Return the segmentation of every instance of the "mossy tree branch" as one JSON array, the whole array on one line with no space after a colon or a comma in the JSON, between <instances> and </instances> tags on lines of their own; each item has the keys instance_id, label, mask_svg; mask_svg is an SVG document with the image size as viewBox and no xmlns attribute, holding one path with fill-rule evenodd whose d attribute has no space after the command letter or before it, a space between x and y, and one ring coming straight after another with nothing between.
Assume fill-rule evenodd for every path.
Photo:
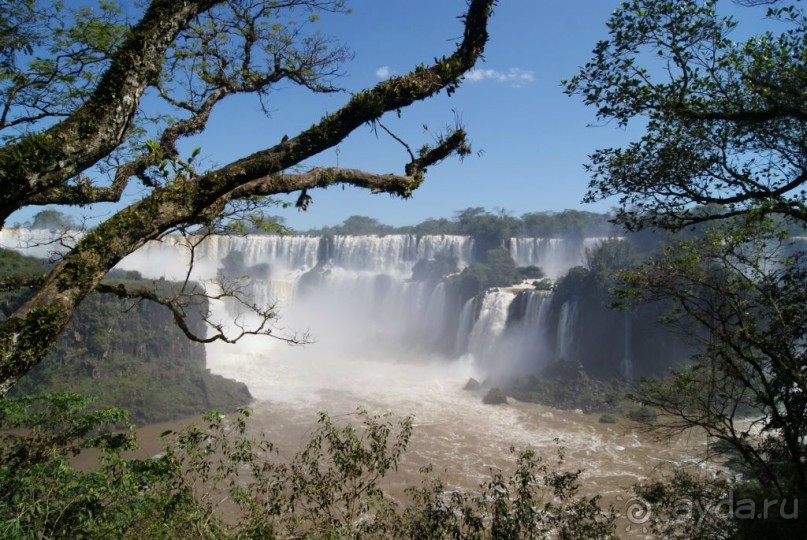
<instances>
[{"instance_id":1,"label":"mossy tree branch","mask_svg":"<svg viewBox=\"0 0 807 540\"><path fill-rule=\"evenodd\" d=\"M108 271L127 255L169 231L194 224L208 224L222 212L229 201L259 195L282 193L342 183L407 197L420 185L427 167L456 152L464 156L468 151L464 130L459 129L441 140L436 148L428 150L406 166L404 176L378 175L347 169L318 169L297 175L284 173L308 158L338 144L359 127L380 118L386 112L397 111L444 90L453 93L463 76L481 56L488 38L487 23L496 0L471 0L465 18L464 38L453 54L436 60L432 65L418 67L407 75L392 78L353 96L343 107L303 132L276 145L204 174L179 176L173 182L157 187L141 200L120 211L85 236L53 269L30 300L0 324L0 395L11 388L15 381L40 361L65 326L76 307L89 293L97 288Z\"/></svg>"},{"instance_id":2,"label":"mossy tree branch","mask_svg":"<svg viewBox=\"0 0 807 540\"><path fill-rule=\"evenodd\" d=\"M127 39L112 59L110 66L85 104L68 117L45 131L31 135L10 146L0 149L0 224L31 197L62 184L107 156L124 141L144 91L159 76L166 51L179 33L195 16L216 4L216 0L154 0L137 26L132 29Z\"/></svg>"}]
</instances>

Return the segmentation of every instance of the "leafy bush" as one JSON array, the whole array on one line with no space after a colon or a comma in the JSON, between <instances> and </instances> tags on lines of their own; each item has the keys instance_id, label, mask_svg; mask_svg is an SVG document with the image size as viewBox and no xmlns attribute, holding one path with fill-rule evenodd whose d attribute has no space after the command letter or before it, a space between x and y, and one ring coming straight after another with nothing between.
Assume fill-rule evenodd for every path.
<instances>
[{"instance_id":1,"label":"leafy bush","mask_svg":"<svg viewBox=\"0 0 807 540\"><path fill-rule=\"evenodd\" d=\"M647 520L642 523L645 530L662 538L683 538L699 540L776 538L807 538L807 519L803 512L799 512L799 505L804 495L796 490L779 491L764 487L757 481L728 480L725 476L704 478L703 474L697 474L677 468L672 474L637 484L633 488Z\"/></svg>"},{"instance_id":2,"label":"leafy bush","mask_svg":"<svg viewBox=\"0 0 807 540\"><path fill-rule=\"evenodd\" d=\"M626 412L626 416L631 420L642 423L651 423L656 421L657 417L657 413L655 409L644 406L630 409Z\"/></svg>"},{"instance_id":3,"label":"leafy bush","mask_svg":"<svg viewBox=\"0 0 807 540\"><path fill-rule=\"evenodd\" d=\"M254 437L247 433L248 410L244 409L232 419L211 412L204 427L190 427L179 433L168 433L164 454L146 461L124 459L121 452L135 446L131 431L114 431L125 423L125 413L119 409L85 412L88 401L72 393L43 397L0 400L0 429L27 427L0 436L0 536L7 538L73 538L78 537L153 538L461 538L613 538L614 512L600 510L598 497L586 498L577 494L580 471L558 472L529 449L517 455L515 472L510 476L496 469L478 491L450 490L426 468L421 486L408 488L409 505L401 507L381 490L381 480L400 464L412 432L412 418L395 419L388 414L379 416L359 410L350 421L337 421L323 412L309 442L290 460L280 459L274 446L262 436ZM84 473L73 468L68 457L88 448L101 449L98 470ZM238 519L221 519L225 513Z\"/></svg>"},{"instance_id":4,"label":"leafy bush","mask_svg":"<svg viewBox=\"0 0 807 540\"><path fill-rule=\"evenodd\" d=\"M144 461L123 459L122 452L134 448L134 439L130 431L125 430L126 414L120 408L86 412L90 400L68 392L46 396L0 399L0 429L7 430L0 438L0 538L190 538L206 517L198 512L199 506L187 491L175 489L174 481L181 475L174 461L164 459ZM101 451L98 469L89 473L75 470L68 458L88 448Z\"/></svg>"}]
</instances>

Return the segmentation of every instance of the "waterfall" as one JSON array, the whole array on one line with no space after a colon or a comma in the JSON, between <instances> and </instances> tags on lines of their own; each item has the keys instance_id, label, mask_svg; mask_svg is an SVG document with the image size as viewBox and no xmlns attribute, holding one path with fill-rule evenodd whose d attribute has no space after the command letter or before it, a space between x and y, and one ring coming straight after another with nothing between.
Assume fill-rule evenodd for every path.
<instances>
[{"instance_id":1,"label":"waterfall","mask_svg":"<svg viewBox=\"0 0 807 540\"><path fill-rule=\"evenodd\" d=\"M193 259L191 278L213 291L225 260L231 272L250 274L243 284L251 302L261 307L275 306L280 316L277 333L309 330L318 344L342 351L377 351L380 357L389 349L457 358L469 354L489 372L536 371L551 358L573 359L577 350L575 345L578 304L570 300L552 311L552 293L533 289L531 284L489 290L480 296L460 301L447 282L412 281L412 269L419 260L447 256L456 258L460 269L472 263L473 239L454 235L400 235L376 236L285 236L251 235L241 237L213 236L204 239L169 235L158 241L152 241L120 262L118 269L138 271L148 279L184 280ZM513 238L509 248L518 265L538 265L555 278L583 260L585 249L603 241L599 238L576 240L544 238ZM47 231L20 232L5 228L1 241L10 247L18 247L28 235L43 243L53 236ZM214 302L210 306L219 322L231 321L240 307L235 302L219 305Z\"/></svg>"},{"instance_id":2,"label":"waterfall","mask_svg":"<svg viewBox=\"0 0 807 540\"><path fill-rule=\"evenodd\" d=\"M380 272L396 275L411 275L412 266L420 259L431 259L440 254L456 257L460 268L463 268L469 264L472 247L471 237L447 235L433 235L418 237L414 235L358 236L345 236L337 235L332 238L333 252L330 261L336 266L357 271Z\"/></svg>"},{"instance_id":3,"label":"waterfall","mask_svg":"<svg viewBox=\"0 0 807 540\"><path fill-rule=\"evenodd\" d=\"M510 254L518 267L535 266L540 267L546 275L554 280L566 274L572 267L584 265L586 261L586 252L596 247L609 239L608 237L588 237L584 238L510 238ZM613 239L622 239L620 236Z\"/></svg>"},{"instance_id":4,"label":"waterfall","mask_svg":"<svg viewBox=\"0 0 807 540\"><path fill-rule=\"evenodd\" d=\"M525 334L520 343L522 363L527 371L531 372L545 365L548 360L548 318L552 301L552 295L541 291L531 291L522 327Z\"/></svg>"},{"instance_id":5,"label":"waterfall","mask_svg":"<svg viewBox=\"0 0 807 540\"><path fill-rule=\"evenodd\" d=\"M516 295L511 291L500 289L493 289L486 292L483 298L479 316L474 324L469 337L467 351L486 364L495 363L501 359L494 358L496 350L497 340L505 330L508 313L508 308Z\"/></svg>"},{"instance_id":6,"label":"waterfall","mask_svg":"<svg viewBox=\"0 0 807 540\"><path fill-rule=\"evenodd\" d=\"M426 307L424 315L421 321L421 332L422 340L427 343L435 343L443 337L448 314L446 313L447 303L447 296L445 283L441 281L434 287L425 303Z\"/></svg>"},{"instance_id":7,"label":"waterfall","mask_svg":"<svg viewBox=\"0 0 807 540\"><path fill-rule=\"evenodd\" d=\"M459 319L459 323L455 341L454 352L455 358L464 354L468 347L468 342L474 323L474 319L476 312L476 308L477 298L471 298L465 302L461 311Z\"/></svg>"},{"instance_id":8,"label":"waterfall","mask_svg":"<svg viewBox=\"0 0 807 540\"><path fill-rule=\"evenodd\" d=\"M549 359L547 341L547 318L552 296L549 292L523 288L509 305L505 332L499 336L494 352L497 359L495 369L496 375L525 374L534 373L540 370Z\"/></svg>"},{"instance_id":9,"label":"waterfall","mask_svg":"<svg viewBox=\"0 0 807 540\"><path fill-rule=\"evenodd\" d=\"M44 259L55 259L66 252L70 246L74 246L84 233L80 231L67 231L61 236L59 231L53 231L42 229L2 228L0 232L0 248L21 252L29 256Z\"/></svg>"},{"instance_id":10,"label":"waterfall","mask_svg":"<svg viewBox=\"0 0 807 540\"><path fill-rule=\"evenodd\" d=\"M575 326L577 321L578 311L578 306L576 300L572 300L562 303L558 324L556 346L556 357L558 360L569 361L576 360L574 354L576 349L575 334Z\"/></svg>"},{"instance_id":11,"label":"waterfall","mask_svg":"<svg viewBox=\"0 0 807 540\"><path fill-rule=\"evenodd\" d=\"M621 375L626 382L631 383L634 381L633 348L633 332L632 315L629 311L624 314L624 348L623 359L620 365Z\"/></svg>"}]
</instances>

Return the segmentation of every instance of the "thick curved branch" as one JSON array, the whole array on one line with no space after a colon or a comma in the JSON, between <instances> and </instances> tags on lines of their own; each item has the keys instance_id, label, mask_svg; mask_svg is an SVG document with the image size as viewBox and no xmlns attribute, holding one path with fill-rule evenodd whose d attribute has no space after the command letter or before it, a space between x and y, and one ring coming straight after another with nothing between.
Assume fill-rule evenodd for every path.
<instances>
[{"instance_id":1,"label":"thick curved branch","mask_svg":"<svg viewBox=\"0 0 807 540\"><path fill-rule=\"evenodd\" d=\"M31 289L41 286L44 280L44 274L43 276L29 277L12 277L4 279L0 282L0 293L13 291L26 288Z\"/></svg>"},{"instance_id":2,"label":"thick curved branch","mask_svg":"<svg viewBox=\"0 0 807 540\"><path fill-rule=\"evenodd\" d=\"M88 177L78 177L76 185L60 185L29 197L26 201L25 205L47 205L51 204L68 205L84 205L102 202L118 202L131 176L136 176L138 172L144 171L145 167L140 168L138 163L132 163L129 167L120 169L109 186L99 187L94 187Z\"/></svg>"},{"instance_id":3,"label":"thick curved branch","mask_svg":"<svg viewBox=\"0 0 807 540\"><path fill-rule=\"evenodd\" d=\"M111 184L103 187L93 187L88 179L81 180L75 185L59 185L30 197L24 203L28 205L46 205L50 204L81 205L103 202L118 202L131 177L136 177L149 187L158 187L146 174L147 169L158 162L158 158L149 153L142 155L118 168ZM176 141L180 138L200 133L204 130L215 106L228 95L256 91L281 80L288 75L287 71L281 69L257 80L242 84L225 86L210 93L202 105L195 110L192 116L179 120L165 129L160 136L160 159L177 157Z\"/></svg>"},{"instance_id":4,"label":"thick curved branch","mask_svg":"<svg viewBox=\"0 0 807 540\"><path fill-rule=\"evenodd\" d=\"M269 195L286 193L313 188L324 188L332 185L343 184L369 189L373 193L387 193L405 198L411 197L412 192L423 182L423 175L427 167L444 159L455 152L464 152L467 147L466 133L461 129L456 131L438 146L405 166L406 175L380 174L355 169L334 167L325 168L317 167L303 173L277 174L267 176L240 186L215 202L214 208L228 201L258 195Z\"/></svg>"},{"instance_id":5,"label":"thick curved branch","mask_svg":"<svg viewBox=\"0 0 807 540\"><path fill-rule=\"evenodd\" d=\"M380 117L386 112L398 110L431 96L444 89L451 93L464 75L481 56L488 38L487 25L495 0L471 0L465 19L464 39L453 54L437 60L430 67L419 67L405 76L392 78L354 96L339 110L293 138L196 178L179 179L168 185L157 189L140 201L119 212L88 234L54 268L34 296L0 325L0 395L4 394L23 375L39 362L64 328L76 307L101 281L105 274L121 260L147 242L176 227L201 222L212 217L208 212L222 207L234 194L249 196L249 182L255 182L253 194L259 194L263 182L271 182L272 177L339 143L357 128ZM383 183L380 178L373 184L383 190L406 196L422 182L423 172L427 166L462 148L464 134L460 130L408 165L406 179ZM353 179L356 186L367 180Z\"/></svg>"},{"instance_id":6,"label":"thick curved branch","mask_svg":"<svg viewBox=\"0 0 807 540\"><path fill-rule=\"evenodd\" d=\"M0 150L0 225L14 211L26 203L28 199L43 191L51 189L95 164L122 143L139 104L140 98L146 87L154 82L160 72L165 52L178 34L192 18L222 0L154 0L141 20L115 55L93 94L86 103L68 118L40 133L27 137L16 144Z\"/></svg>"}]
</instances>

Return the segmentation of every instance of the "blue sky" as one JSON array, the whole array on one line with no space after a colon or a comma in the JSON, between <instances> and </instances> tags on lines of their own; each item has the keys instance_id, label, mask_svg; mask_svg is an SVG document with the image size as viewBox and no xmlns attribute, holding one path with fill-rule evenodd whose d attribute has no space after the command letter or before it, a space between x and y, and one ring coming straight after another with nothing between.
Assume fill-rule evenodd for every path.
<instances>
[{"instance_id":1,"label":"blue sky","mask_svg":"<svg viewBox=\"0 0 807 540\"><path fill-rule=\"evenodd\" d=\"M425 184L407 201L350 188L313 191L314 203L306 213L290 209L282 212L290 226L301 229L337 223L354 214L367 215L393 225L416 223L430 217L451 217L455 211L473 206L505 209L517 215L532 211L578 208L588 180L581 164L597 146L622 143L626 134L614 127L587 127L593 120L593 110L585 108L579 99L564 96L559 80L572 76L588 59L596 41L606 36L605 21L619 2L607 0L540 2L533 0L504 0L496 7L484 60L452 97L442 95L405 109L400 120L393 113L384 118L385 124L415 147L431 141L432 134L423 131L424 123L433 132L453 123L456 110L469 132L474 149L483 153L461 162L454 157L430 169ZM405 73L419 63L428 63L436 56L450 53L463 29L456 17L466 9L464 0L410 0L406 2L353 0L351 15L325 18L328 29L341 38L356 52L341 83L352 92L377 83L380 77ZM277 92L277 109L269 120L243 125L241 114L231 114L225 132L249 129L243 138L231 137L228 145L234 152L258 149L264 142L273 143L272 133L294 133L343 103L346 96L331 96L312 99ZM360 130L334 150L316 157L311 163L355 167L378 172L401 172L408 159L404 149L386 136L373 134L369 127ZM585 207L592 210L608 210L607 204Z\"/></svg>"},{"instance_id":2,"label":"blue sky","mask_svg":"<svg viewBox=\"0 0 807 540\"><path fill-rule=\"evenodd\" d=\"M339 223L351 215L367 215L392 225L413 224L431 217L451 217L455 211L474 206L504 209L517 216L530 211L557 211L570 208L607 212L612 203L607 201L594 205L581 205L588 179L582 163L598 147L622 145L638 134L609 125L593 127L594 110L584 106L579 98L563 95L560 80L572 76L589 58L596 41L606 38L606 20L620 2L616 0L577 0L546 2L535 0L501 0L494 13L485 59L450 98L444 94L404 109L401 119L390 113L382 121L415 148L432 141L431 132L453 123L455 114L460 115L475 149L483 153L460 162L455 157L429 169L426 181L409 201L350 188L311 191L314 202L306 213L291 208L277 211L289 226L299 230ZM320 22L322 30L340 38L356 55L346 66L339 84L351 93L373 85L386 76L406 73L419 63L430 63L434 57L451 53L463 30L457 16L464 12L466 0L351 0L351 15L325 15ZM222 103L211 119L207 132L184 145L187 151L199 145L209 164L222 164L278 142L285 133L292 136L342 105L349 94L314 95L288 84L272 94L269 118L259 112L257 100L233 98ZM337 165L379 172L401 172L409 157L401 146L384 134L375 135L368 127L360 129L336 148L312 158L306 165ZM84 211L97 218L112 211L108 205ZM12 217L8 222L23 221L39 209L32 209Z\"/></svg>"}]
</instances>

